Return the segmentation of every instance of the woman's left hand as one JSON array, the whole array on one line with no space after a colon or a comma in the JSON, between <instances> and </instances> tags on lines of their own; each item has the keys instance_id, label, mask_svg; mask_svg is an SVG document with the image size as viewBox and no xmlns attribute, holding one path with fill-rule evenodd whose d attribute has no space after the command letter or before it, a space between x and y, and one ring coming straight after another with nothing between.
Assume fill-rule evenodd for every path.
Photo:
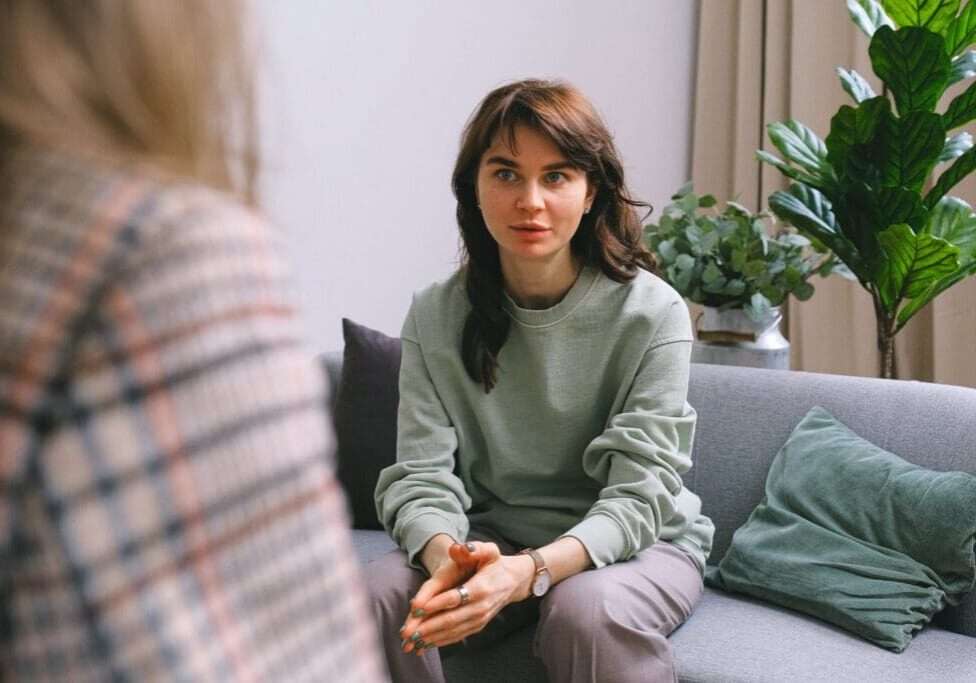
<instances>
[{"instance_id":1,"label":"woman's left hand","mask_svg":"<svg viewBox=\"0 0 976 683\"><path fill-rule=\"evenodd\" d=\"M426 594L424 584L412 603L411 608L424 610L421 617L408 617L401 635L406 642L403 651L421 654L426 648L416 646L419 641L426 646L442 646L452 644L481 631L490 620L506 605L527 598L529 594L530 577L534 571L534 562L526 555L502 556L492 543L476 543L474 553L461 546L459 552L452 547L452 558L457 562L474 562L477 568L473 576L464 583L470 599L466 604L461 605L461 595L457 586L433 595ZM454 552L465 553L468 557L453 557Z\"/></svg>"}]
</instances>

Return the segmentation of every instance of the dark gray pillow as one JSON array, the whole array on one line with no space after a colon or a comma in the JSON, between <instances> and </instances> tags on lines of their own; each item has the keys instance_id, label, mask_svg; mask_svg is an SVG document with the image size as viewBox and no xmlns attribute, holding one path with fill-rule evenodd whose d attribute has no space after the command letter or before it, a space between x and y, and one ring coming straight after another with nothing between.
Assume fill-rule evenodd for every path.
<instances>
[{"instance_id":1,"label":"dark gray pillow","mask_svg":"<svg viewBox=\"0 0 976 683\"><path fill-rule=\"evenodd\" d=\"M333 417L338 443L338 477L350 501L354 527L361 529L383 529L375 510L374 491L379 472L385 467L394 463L396 456L396 428L398 401L398 380L401 355L401 341L343 318L344 351L342 372L337 391Z\"/></svg>"}]
</instances>

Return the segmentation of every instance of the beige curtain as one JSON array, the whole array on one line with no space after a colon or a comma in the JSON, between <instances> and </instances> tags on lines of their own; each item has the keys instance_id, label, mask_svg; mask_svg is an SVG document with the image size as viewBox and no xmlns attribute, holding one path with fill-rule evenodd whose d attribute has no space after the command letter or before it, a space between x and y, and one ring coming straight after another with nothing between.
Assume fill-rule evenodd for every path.
<instances>
[{"instance_id":1,"label":"beige curtain","mask_svg":"<svg viewBox=\"0 0 976 683\"><path fill-rule=\"evenodd\" d=\"M755 150L761 148L778 154L765 137L765 123L795 118L825 137L831 117L842 103L851 103L836 77L835 66L853 68L866 77L873 76L867 53L868 40L850 20L844 0L701 0L692 169L697 193L711 193L720 199L734 198L753 209L764 208L769 194L786 186L779 172L755 161ZM878 375L874 312L870 296L858 284L835 277L813 280L817 292L808 302L791 301L786 312L786 332L792 345L792 369L869 376ZM976 387L976 278L969 278L943 294L915 316L896 338L896 360L899 377ZM951 192L976 204L976 180L970 179Z\"/></svg>"}]
</instances>

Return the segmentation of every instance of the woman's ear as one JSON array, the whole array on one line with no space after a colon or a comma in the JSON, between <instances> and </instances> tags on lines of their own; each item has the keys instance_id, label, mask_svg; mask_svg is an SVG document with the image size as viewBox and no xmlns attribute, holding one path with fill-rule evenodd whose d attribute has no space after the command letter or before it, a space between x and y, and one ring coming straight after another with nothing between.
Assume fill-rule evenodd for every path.
<instances>
[{"instance_id":1,"label":"woman's ear","mask_svg":"<svg viewBox=\"0 0 976 683\"><path fill-rule=\"evenodd\" d=\"M585 213L589 213L595 198L597 192L598 186L587 178L587 185L588 187L585 202Z\"/></svg>"}]
</instances>

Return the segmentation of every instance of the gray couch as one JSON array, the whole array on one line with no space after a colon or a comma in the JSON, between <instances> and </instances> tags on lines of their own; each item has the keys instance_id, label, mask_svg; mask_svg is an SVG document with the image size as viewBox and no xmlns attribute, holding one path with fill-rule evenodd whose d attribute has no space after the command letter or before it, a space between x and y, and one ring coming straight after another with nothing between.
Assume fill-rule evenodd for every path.
<instances>
[{"instance_id":1,"label":"gray couch","mask_svg":"<svg viewBox=\"0 0 976 683\"><path fill-rule=\"evenodd\" d=\"M693 364L689 399L700 415L693 454L695 464L684 480L703 500L703 510L716 524L715 546L708 563L718 563L729 546L732 535L762 498L767 470L776 453L808 409L819 404L864 438L910 461L935 470L976 473L976 390L943 385ZM918 634L902 654L892 653L825 622L766 603L707 588L693 616L671 635L681 681L976 681L976 590L958 607L945 610ZM476 683L482 681L546 681L546 673L540 661L532 656L532 628L526 628L484 651L465 654L445 660L447 680ZM394 546L382 531L356 530L355 543L363 563ZM338 386L342 354L331 353L325 358L333 386Z\"/></svg>"}]
</instances>

